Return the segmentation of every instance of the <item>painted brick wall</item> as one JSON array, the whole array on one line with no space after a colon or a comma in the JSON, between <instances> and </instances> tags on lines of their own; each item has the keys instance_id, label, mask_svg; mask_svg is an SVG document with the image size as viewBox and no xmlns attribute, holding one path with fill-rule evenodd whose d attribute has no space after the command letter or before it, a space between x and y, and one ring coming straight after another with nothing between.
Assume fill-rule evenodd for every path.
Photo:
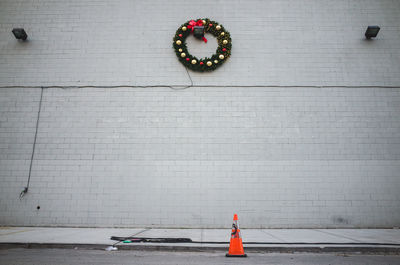
<instances>
[{"instance_id":1,"label":"painted brick wall","mask_svg":"<svg viewBox=\"0 0 400 265\"><path fill-rule=\"evenodd\" d=\"M391 227L400 225L400 22L398 17L400 3L395 1L204 1L198 5L188 5L183 1L67 1L0 1L0 225L208 227L229 227L233 211L240 214L242 227ZM208 16L222 23L233 34L233 57L214 73L189 73L196 87L173 89L159 86L190 85L189 76L177 60L171 46L172 36L179 25L188 19ZM29 193L20 200L19 195L28 178L41 92L40 86L50 86L44 89ZM382 28L377 40L365 41L362 34L368 24L378 24ZM30 42L18 43L9 30L22 25L29 34ZM213 39L208 45L190 40L190 47L201 54L211 53ZM65 86L94 86L77 88Z\"/></svg>"},{"instance_id":2,"label":"painted brick wall","mask_svg":"<svg viewBox=\"0 0 400 265\"><path fill-rule=\"evenodd\" d=\"M32 208L28 213L23 211L27 206L26 201L19 201L19 194L26 185L28 176L36 125L40 96L40 89L0 88L0 223L9 225L16 224L12 218L18 216L24 219L26 214L32 214ZM23 224L23 221L18 222Z\"/></svg>"},{"instance_id":3,"label":"painted brick wall","mask_svg":"<svg viewBox=\"0 0 400 265\"><path fill-rule=\"evenodd\" d=\"M231 32L233 42L232 59L215 73L191 73L195 85L318 85L398 85L400 81L400 25L399 18L400 2L396 0L365 1L331 0L224 1L208 0L190 4L182 0L172 0L167 3L163 0L141 1L119 0L67 0L63 1L41 0L0 0L0 85L120 85L189 84L184 67L177 60L172 47L172 39L178 27L189 19L207 16L221 23ZM11 28L21 26L26 28L31 40L23 44L17 43L11 34ZM365 41L364 34L366 27L372 24L380 25L379 41ZM204 43L199 42L193 48L194 55L198 46L205 47Z\"/></svg>"},{"instance_id":4,"label":"painted brick wall","mask_svg":"<svg viewBox=\"0 0 400 265\"><path fill-rule=\"evenodd\" d=\"M179 91L164 88L142 89L123 88L113 89L90 88L82 89L44 89L43 100L30 191L21 201L17 198L27 176L35 116L39 91L30 89L3 89L8 107L2 107L2 165L1 220L4 224L95 226L142 226L215 227L228 226L232 212L240 212L245 227L351 227L396 226L400 220L399 201L400 173L400 93L399 89L365 88L195 88Z\"/></svg>"}]
</instances>

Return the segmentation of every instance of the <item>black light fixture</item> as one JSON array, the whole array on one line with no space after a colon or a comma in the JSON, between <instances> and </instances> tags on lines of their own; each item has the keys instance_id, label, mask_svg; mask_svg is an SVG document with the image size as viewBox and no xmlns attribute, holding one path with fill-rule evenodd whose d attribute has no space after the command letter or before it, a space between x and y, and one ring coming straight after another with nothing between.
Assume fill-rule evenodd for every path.
<instances>
[{"instance_id":1,"label":"black light fixture","mask_svg":"<svg viewBox=\"0 0 400 265\"><path fill-rule=\"evenodd\" d=\"M28 37L27 34L23 28L14 28L12 31L12 32L14 35L16 39L20 39L25 41L27 38Z\"/></svg>"},{"instance_id":2,"label":"black light fixture","mask_svg":"<svg viewBox=\"0 0 400 265\"><path fill-rule=\"evenodd\" d=\"M193 32L194 36L195 37L199 39L202 39L204 36L204 26L194 26Z\"/></svg>"},{"instance_id":3,"label":"black light fixture","mask_svg":"<svg viewBox=\"0 0 400 265\"><path fill-rule=\"evenodd\" d=\"M368 26L368 27L365 33L365 37L368 39L375 38L377 35L380 29L380 27L378 26Z\"/></svg>"}]
</instances>

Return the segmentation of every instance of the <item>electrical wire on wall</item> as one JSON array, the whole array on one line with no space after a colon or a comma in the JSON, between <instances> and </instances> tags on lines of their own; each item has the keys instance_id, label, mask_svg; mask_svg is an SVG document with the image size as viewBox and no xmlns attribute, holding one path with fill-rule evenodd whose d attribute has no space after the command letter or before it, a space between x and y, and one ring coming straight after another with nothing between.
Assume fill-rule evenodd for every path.
<instances>
[{"instance_id":1,"label":"electrical wire on wall","mask_svg":"<svg viewBox=\"0 0 400 265\"><path fill-rule=\"evenodd\" d=\"M41 90L35 132L30 162L27 184L21 192L19 197L21 199L27 194L29 189L31 176L36 144L39 125L43 94L44 89L58 88L63 89L69 89L92 88L106 88L110 89L117 88L169 88L175 90L183 90L189 88L203 88L207 87L224 88L234 88L238 87L243 88L249 87L254 88L294 88L292 87L301 88L388 88L386 89L400 88L399 86L359 86L355 85L351 86L310 85L289 86L281 85L194 85L190 74L187 68L185 67L186 72L188 77L190 81L190 85L157 85L159 84L151 85L131 85L125 84L104 86L98 85L65 86L56 85L50 86L0 86L0 88L40 88Z\"/></svg>"},{"instance_id":2,"label":"electrical wire on wall","mask_svg":"<svg viewBox=\"0 0 400 265\"><path fill-rule=\"evenodd\" d=\"M186 72L190 80L191 84L187 86L180 87L174 86L170 86L171 89L176 90L183 90L188 88L193 87L193 81L187 67L185 67Z\"/></svg>"},{"instance_id":3,"label":"electrical wire on wall","mask_svg":"<svg viewBox=\"0 0 400 265\"><path fill-rule=\"evenodd\" d=\"M54 88L67 89L92 88L105 88L109 89L118 88L169 88L177 90L191 87L196 88L208 88L212 87L219 88L384 88L392 89L394 88L398 89L400 86L385 86L375 85L371 86L351 85L347 86L339 85L334 86L330 85L296 85L298 86L290 85L156 85L137 85L121 84L119 85L67 85L63 86L59 85L41 86L25 86L21 85L17 86L0 86L0 88L37 88L50 89Z\"/></svg>"},{"instance_id":4,"label":"electrical wire on wall","mask_svg":"<svg viewBox=\"0 0 400 265\"><path fill-rule=\"evenodd\" d=\"M43 93L44 87L41 87L41 91L39 103L38 112L36 122L36 127L35 132L34 139L31 156L27 184L21 192L19 198L20 196L20 199L26 195L29 189L30 182L31 176L32 168L34 157L38 130L40 117L42 101L43 97Z\"/></svg>"}]
</instances>

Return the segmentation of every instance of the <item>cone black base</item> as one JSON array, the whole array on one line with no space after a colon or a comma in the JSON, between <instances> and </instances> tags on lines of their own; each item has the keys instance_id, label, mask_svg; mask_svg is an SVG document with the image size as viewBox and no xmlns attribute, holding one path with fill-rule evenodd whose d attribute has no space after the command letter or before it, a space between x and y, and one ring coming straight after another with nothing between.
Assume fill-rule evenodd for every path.
<instances>
[{"instance_id":1,"label":"cone black base","mask_svg":"<svg viewBox=\"0 0 400 265\"><path fill-rule=\"evenodd\" d=\"M247 254L241 255L234 255L226 254L226 257L240 257L238 258L243 257L247 257Z\"/></svg>"}]
</instances>

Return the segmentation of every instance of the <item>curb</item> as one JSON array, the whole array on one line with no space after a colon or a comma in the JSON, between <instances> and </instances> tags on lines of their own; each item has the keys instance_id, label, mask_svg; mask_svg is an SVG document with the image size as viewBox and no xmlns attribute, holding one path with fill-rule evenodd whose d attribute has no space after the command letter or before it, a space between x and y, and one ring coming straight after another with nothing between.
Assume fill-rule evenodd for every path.
<instances>
[{"instance_id":1,"label":"curb","mask_svg":"<svg viewBox=\"0 0 400 265\"><path fill-rule=\"evenodd\" d=\"M245 251L251 253L251 252L264 253L296 253L300 252L319 253L346 253L369 254L383 254L400 255L400 248L396 247L389 247L381 246L383 247L369 246L353 246L349 247L337 246L322 246L306 246L308 247L301 246L297 247L295 246L269 246L245 247ZM212 246L185 246L173 245L175 246L167 245L144 245L117 245L118 250L152 251L186 252L227 252L228 248ZM48 249L55 248L59 249L92 250L106 250L104 249L110 245L104 244L84 244L62 243L0 243L0 250L16 248L37 249Z\"/></svg>"}]
</instances>

